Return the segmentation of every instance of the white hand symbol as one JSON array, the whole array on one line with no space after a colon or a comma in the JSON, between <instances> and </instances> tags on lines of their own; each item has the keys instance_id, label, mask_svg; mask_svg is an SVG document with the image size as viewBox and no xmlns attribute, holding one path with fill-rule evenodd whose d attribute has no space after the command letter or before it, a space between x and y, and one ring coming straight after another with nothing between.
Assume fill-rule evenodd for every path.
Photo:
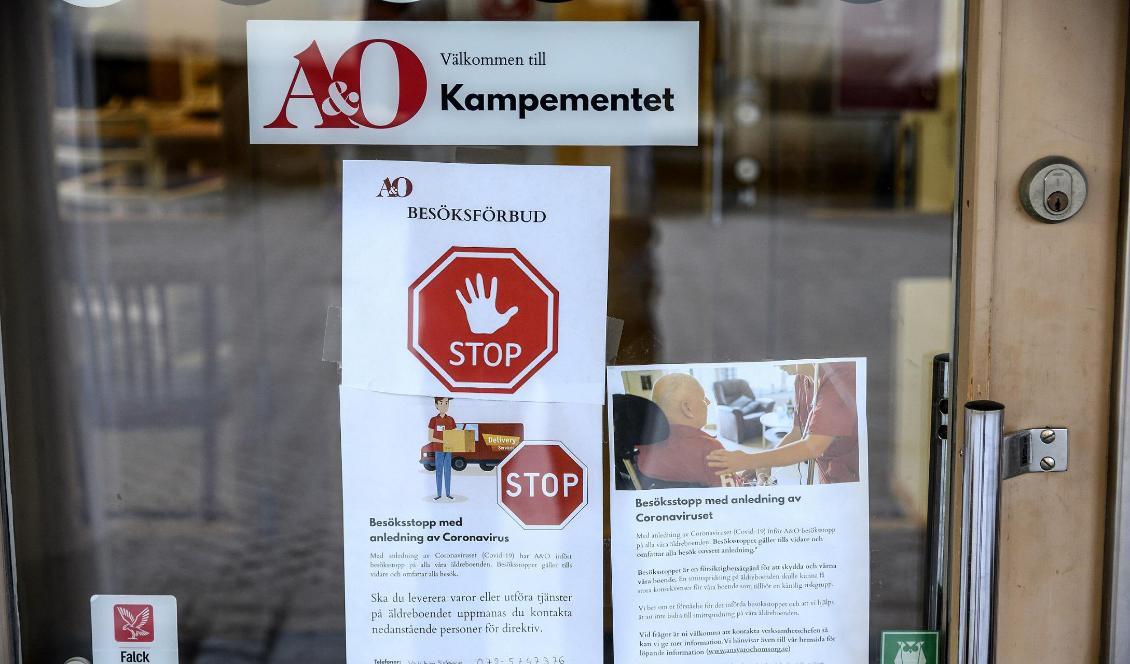
<instances>
[{"instance_id":1,"label":"white hand symbol","mask_svg":"<svg viewBox=\"0 0 1130 664\"><path fill-rule=\"evenodd\" d=\"M456 293L465 311L471 332L477 334L490 334L505 326L520 309L516 306L512 306L504 313L498 312L496 302L498 277L492 277L490 291L485 291L482 274L476 274L476 280L477 290L473 287L469 278L464 279L467 289L467 297L457 288Z\"/></svg>"}]
</instances>

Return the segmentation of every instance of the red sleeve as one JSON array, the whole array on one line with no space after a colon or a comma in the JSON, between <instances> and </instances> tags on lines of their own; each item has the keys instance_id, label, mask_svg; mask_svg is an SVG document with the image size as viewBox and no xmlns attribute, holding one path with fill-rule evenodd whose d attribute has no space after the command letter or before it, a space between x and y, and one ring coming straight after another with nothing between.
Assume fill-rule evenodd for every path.
<instances>
[{"instance_id":1,"label":"red sleeve","mask_svg":"<svg viewBox=\"0 0 1130 664\"><path fill-rule=\"evenodd\" d=\"M855 394L855 378L854 363L832 363L819 366L823 374L812 409L811 425L808 433L829 436L849 436L855 434L857 429Z\"/></svg>"},{"instance_id":2,"label":"red sleeve","mask_svg":"<svg viewBox=\"0 0 1130 664\"><path fill-rule=\"evenodd\" d=\"M707 457L712 451L725 449L717 440L702 440L701 453L701 473L700 482L707 487L722 487L722 478L718 475L716 470L709 467L707 463Z\"/></svg>"},{"instance_id":3,"label":"red sleeve","mask_svg":"<svg viewBox=\"0 0 1130 664\"><path fill-rule=\"evenodd\" d=\"M802 431L807 416L808 402L804 387L807 380L805 377L799 375L794 378L794 405L793 430Z\"/></svg>"},{"instance_id":4,"label":"red sleeve","mask_svg":"<svg viewBox=\"0 0 1130 664\"><path fill-rule=\"evenodd\" d=\"M434 431L437 423L438 416L434 416L428 420L428 428Z\"/></svg>"}]
</instances>

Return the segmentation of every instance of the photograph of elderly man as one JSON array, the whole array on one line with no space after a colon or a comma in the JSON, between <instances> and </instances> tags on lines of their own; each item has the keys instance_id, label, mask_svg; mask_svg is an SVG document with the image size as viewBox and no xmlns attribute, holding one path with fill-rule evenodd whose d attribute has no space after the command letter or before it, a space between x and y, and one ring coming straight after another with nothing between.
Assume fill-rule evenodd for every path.
<instances>
[{"instance_id":1,"label":"photograph of elderly man","mask_svg":"<svg viewBox=\"0 0 1130 664\"><path fill-rule=\"evenodd\" d=\"M655 479L685 483L706 487L722 486L722 477L707 465L707 456L712 452L725 449L716 439L702 430L707 425L708 411L711 402L700 383L692 376L681 372L664 375L654 382L652 398L666 417L670 426L670 436L662 442L641 447L637 461L640 473Z\"/></svg>"}]
</instances>

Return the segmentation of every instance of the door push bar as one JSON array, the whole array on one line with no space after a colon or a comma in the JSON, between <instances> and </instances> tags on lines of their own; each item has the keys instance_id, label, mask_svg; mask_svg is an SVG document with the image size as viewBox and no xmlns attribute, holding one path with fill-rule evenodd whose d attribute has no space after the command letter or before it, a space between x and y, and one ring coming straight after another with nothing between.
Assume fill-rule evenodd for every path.
<instances>
[{"instance_id":1,"label":"door push bar","mask_svg":"<svg viewBox=\"0 0 1130 664\"><path fill-rule=\"evenodd\" d=\"M965 443L962 453L964 466L960 565L958 664L989 664L994 661L997 548L1001 481L1028 473L1064 472L1068 467L1068 432L1066 428L1048 427L1003 433L1003 404L991 401L972 401L965 404Z\"/></svg>"},{"instance_id":2,"label":"door push bar","mask_svg":"<svg viewBox=\"0 0 1130 664\"><path fill-rule=\"evenodd\" d=\"M945 353L934 356L932 370L929 484L927 546L927 560L924 595L926 599L923 620L926 629L943 635L947 634L950 557L951 508L950 503L953 467L953 446L950 434L950 354ZM945 642L939 644L939 657L944 661Z\"/></svg>"}]
</instances>

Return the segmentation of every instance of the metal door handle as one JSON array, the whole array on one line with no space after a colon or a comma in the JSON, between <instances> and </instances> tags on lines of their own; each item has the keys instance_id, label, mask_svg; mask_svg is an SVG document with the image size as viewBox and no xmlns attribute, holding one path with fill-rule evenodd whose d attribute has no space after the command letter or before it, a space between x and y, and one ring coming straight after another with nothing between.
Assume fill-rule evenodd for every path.
<instances>
[{"instance_id":1,"label":"metal door handle","mask_svg":"<svg viewBox=\"0 0 1130 664\"><path fill-rule=\"evenodd\" d=\"M965 405L965 442L962 452L964 460L959 611L958 664L988 664L994 660L994 649L1000 495L1001 482L1005 479L1030 472L1061 472L1067 469L1067 428L1045 427L1003 434L1004 405L993 401L972 401Z\"/></svg>"},{"instance_id":2,"label":"metal door handle","mask_svg":"<svg viewBox=\"0 0 1130 664\"><path fill-rule=\"evenodd\" d=\"M960 582L959 601L959 640L957 661L961 664L988 664L992 661L998 528L999 524L1000 462L1003 439L1003 405L993 401L974 401L965 405L965 430Z\"/></svg>"}]
</instances>

